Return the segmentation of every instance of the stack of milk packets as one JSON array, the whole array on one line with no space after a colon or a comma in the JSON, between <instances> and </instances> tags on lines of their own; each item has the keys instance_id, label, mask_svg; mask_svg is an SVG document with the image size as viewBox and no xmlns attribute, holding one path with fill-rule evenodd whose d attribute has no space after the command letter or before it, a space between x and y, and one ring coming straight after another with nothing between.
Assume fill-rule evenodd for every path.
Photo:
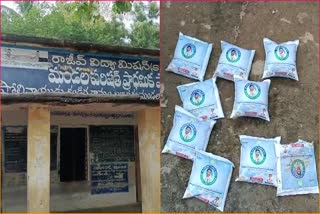
<instances>
[{"instance_id":1,"label":"stack of milk packets","mask_svg":"<svg viewBox=\"0 0 320 214\"><path fill-rule=\"evenodd\" d=\"M212 78L204 80L205 74L211 53L213 49L213 45L195 38L180 33L174 55L166 70L200 81L177 86L178 91L183 107L175 106L175 112L173 120L173 126L163 149L162 153L169 153L193 161L193 166L188 185L183 198L195 197L223 211L234 166L231 161L223 157L206 152L212 130L216 123L216 120L224 118L219 92L216 83L218 77L234 82L235 89L234 104L230 118L247 117L252 117L270 121L270 116L268 110L268 99L271 80L255 81L249 80L250 71L256 50L248 50L221 40L221 53L216 69ZM281 137L267 138L240 135L241 151L239 175L236 181L241 181L277 187L277 196L294 195L300 194L319 193L313 144L302 140L289 144L280 144ZM290 41L279 44L265 37L263 41L266 58L262 79L274 77L283 77L298 81L296 61L296 53L299 44L298 40Z\"/></svg>"}]
</instances>

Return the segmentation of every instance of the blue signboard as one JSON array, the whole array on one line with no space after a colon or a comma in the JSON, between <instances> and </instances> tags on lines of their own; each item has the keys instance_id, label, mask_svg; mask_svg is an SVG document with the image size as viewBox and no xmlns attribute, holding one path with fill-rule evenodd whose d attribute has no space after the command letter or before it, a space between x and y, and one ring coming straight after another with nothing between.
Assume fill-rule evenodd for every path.
<instances>
[{"instance_id":1,"label":"blue signboard","mask_svg":"<svg viewBox=\"0 0 320 214\"><path fill-rule=\"evenodd\" d=\"M128 175L128 163L121 163L113 162L109 163L91 164L91 194L101 194L110 193L125 192L129 192Z\"/></svg>"},{"instance_id":2,"label":"blue signboard","mask_svg":"<svg viewBox=\"0 0 320 214\"><path fill-rule=\"evenodd\" d=\"M73 94L92 95L111 96L115 98L123 96L138 96L143 100L159 100L160 94L160 83L159 60L157 59L128 56L102 55L103 54L82 53L49 49L36 49L24 47L4 45L2 48L2 69L1 94L23 94L27 93L36 94L42 93L51 94Z\"/></svg>"}]
</instances>

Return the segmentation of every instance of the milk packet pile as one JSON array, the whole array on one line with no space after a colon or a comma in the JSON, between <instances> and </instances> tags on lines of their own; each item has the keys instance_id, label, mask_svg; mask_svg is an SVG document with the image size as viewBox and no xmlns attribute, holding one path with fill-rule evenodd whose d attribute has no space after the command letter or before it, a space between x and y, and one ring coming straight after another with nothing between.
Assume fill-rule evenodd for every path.
<instances>
[{"instance_id":1,"label":"milk packet pile","mask_svg":"<svg viewBox=\"0 0 320 214\"><path fill-rule=\"evenodd\" d=\"M196 155L194 161L189 181L188 186L184 194L183 198L188 198L195 197L206 203L215 207L221 211L223 211L230 183L232 172L234 166L232 162L222 157L218 156L208 153L200 151L196 151Z\"/></svg>"},{"instance_id":2,"label":"milk packet pile","mask_svg":"<svg viewBox=\"0 0 320 214\"><path fill-rule=\"evenodd\" d=\"M235 79L235 97L233 109L231 116L231 118L235 118L243 116L254 117L263 119L267 121L270 121L268 110L268 95L270 83L270 80L265 80L261 82L257 82L245 80Z\"/></svg>"},{"instance_id":3,"label":"milk packet pile","mask_svg":"<svg viewBox=\"0 0 320 214\"><path fill-rule=\"evenodd\" d=\"M296 62L296 54L299 43L299 40L290 41L279 44L265 37L263 40L265 51L266 59L264 69L263 78L276 77L284 77L292 79L298 81L297 67Z\"/></svg>"},{"instance_id":4,"label":"milk packet pile","mask_svg":"<svg viewBox=\"0 0 320 214\"><path fill-rule=\"evenodd\" d=\"M299 139L298 142L290 144L284 145L276 145L277 167L278 185L277 192L277 196L296 195L300 194L319 193L319 189L317 177L316 164L314 152L314 148L313 144Z\"/></svg>"},{"instance_id":5,"label":"milk packet pile","mask_svg":"<svg viewBox=\"0 0 320 214\"><path fill-rule=\"evenodd\" d=\"M214 77L218 77L233 81L234 81L234 77L237 76L242 79L247 80L249 76L250 71L252 64L253 59L255 54L255 50L250 50L244 49L224 41L221 41L221 46L222 52L219 59L218 64L215 71Z\"/></svg>"},{"instance_id":6,"label":"milk packet pile","mask_svg":"<svg viewBox=\"0 0 320 214\"><path fill-rule=\"evenodd\" d=\"M198 80L203 81L205 73L208 63L212 49L212 44L207 43L198 39L179 33L179 36L175 51L174 56L172 60L168 66L166 70L191 78Z\"/></svg>"},{"instance_id":7,"label":"milk packet pile","mask_svg":"<svg viewBox=\"0 0 320 214\"><path fill-rule=\"evenodd\" d=\"M162 153L168 153L172 154L188 159L193 160L195 155L195 149L205 151L207 147L211 131L216 121L202 121L198 119L193 115L179 106L175 106L175 113L173 122L173 126L169 135L166 143Z\"/></svg>"},{"instance_id":8,"label":"milk packet pile","mask_svg":"<svg viewBox=\"0 0 320 214\"><path fill-rule=\"evenodd\" d=\"M263 184L268 185L277 186L277 166L275 149L275 145L279 145L282 137L271 138L251 137L253 136L240 135L241 151L240 161L239 176L235 181L243 181L247 182Z\"/></svg>"},{"instance_id":9,"label":"milk packet pile","mask_svg":"<svg viewBox=\"0 0 320 214\"><path fill-rule=\"evenodd\" d=\"M194 161L188 185L183 198L195 197L215 207L219 210L223 211L234 166L232 162L222 157L205 152L212 129L216 122L215 120L224 117L218 90L216 84L216 76L235 82L235 97L231 119L244 116L260 118L270 122L268 110L268 94L271 81L269 79L261 82L249 81L248 78L256 50L247 50L221 40L222 52L213 78L205 81L204 77L212 49L212 45L198 39L180 33L173 58L166 70L201 81L178 86L177 90L183 103L183 108L176 105L173 125L162 153L169 153ZM277 196L315 193L319 193L313 144L300 140L296 143L285 145L280 145L281 137L267 138L240 135L241 151L239 175L236 181L255 183L277 187ZM299 44L298 40L278 44L264 37L264 45L266 57L263 78L276 77L284 77L298 80L296 61L296 53Z\"/></svg>"},{"instance_id":10,"label":"milk packet pile","mask_svg":"<svg viewBox=\"0 0 320 214\"><path fill-rule=\"evenodd\" d=\"M198 118L202 120L211 120L215 119L224 118L224 114L222 108L219 95L218 89L216 85L216 78L206 80L202 82L192 83L187 84L178 86L177 89L179 93L181 99L183 103L183 108L190 112Z\"/></svg>"}]
</instances>

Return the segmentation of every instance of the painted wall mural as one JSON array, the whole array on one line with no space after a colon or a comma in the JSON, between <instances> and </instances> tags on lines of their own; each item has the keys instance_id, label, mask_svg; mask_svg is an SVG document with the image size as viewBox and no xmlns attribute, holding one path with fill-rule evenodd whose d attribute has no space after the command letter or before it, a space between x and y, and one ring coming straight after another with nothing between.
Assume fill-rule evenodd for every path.
<instances>
[{"instance_id":1,"label":"painted wall mural","mask_svg":"<svg viewBox=\"0 0 320 214\"><path fill-rule=\"evenodd\" d=\"M87 53L81 53L51 49L33 49L26 47L3 45L2 50L2 69L1 92L3 94L47 93L54 94L74 94L110 96L120 97L123 96L138 96L143 100L159 100L160 94L160 80L159 63L158 59L124 56L107 55Z\"/></svg>"}]
</instances>

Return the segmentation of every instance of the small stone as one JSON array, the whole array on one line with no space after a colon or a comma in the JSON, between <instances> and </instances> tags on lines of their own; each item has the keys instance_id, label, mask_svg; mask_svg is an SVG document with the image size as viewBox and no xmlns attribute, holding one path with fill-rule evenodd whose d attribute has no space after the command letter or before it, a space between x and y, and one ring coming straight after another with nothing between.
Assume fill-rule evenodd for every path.
<instances>
[{"instance_id":1,"label":"small stone","mask_svg":"<svg viewBox=\"0 0 320 214\"><path fill-rule=\"evenodd\" d=\"M302 24L304 23L304 19L309 16L307 15L309 14L302 12L303 13L299 12L297 16L298 20L299 23Z\"/></svg>"},{"instance_id":2,"label":"small stone","mask_svg":"<svg viewBox=\"0 0 320 214\"><path fill-rule=\"evenodd\" d=\"M201 23L202 26L208 30L212 29L211 28L211 25L203 23Z\"/></svg>"},{"instance_id":3,"label":"small stone","mask_svg":"<svg viewBox=\"0 0 320 214\"><path fill-rule=\"evenodd\" d=\"M290 24L291 24L291 21L284 18L281 18L280 21Z\"/></svg>"}]
</instances>

